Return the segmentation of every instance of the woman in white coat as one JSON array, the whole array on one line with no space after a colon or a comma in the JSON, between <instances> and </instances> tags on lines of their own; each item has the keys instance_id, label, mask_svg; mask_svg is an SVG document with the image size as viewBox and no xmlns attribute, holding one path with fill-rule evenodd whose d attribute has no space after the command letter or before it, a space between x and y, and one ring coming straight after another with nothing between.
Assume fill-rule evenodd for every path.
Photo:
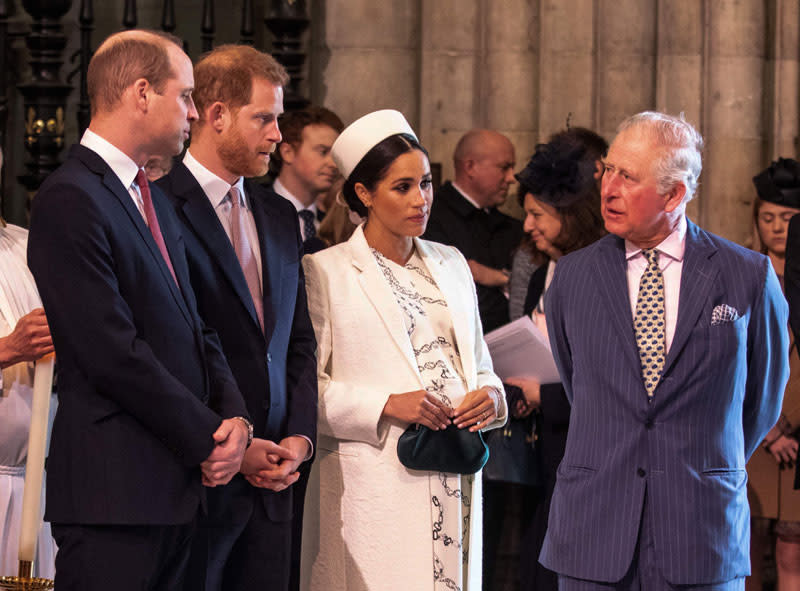
<instances>
[{"instance_id":1,"label":"woman in white coat","mask_svg":"<svg viewBox=\"0 0 800 591\"><path fill-rule=\"evenodd\" d=\"M349 207L367 219L347 242L304 258L309 307L318 342L319 432L317 455L306 502L302 588L314 591L481 590L481 474L465 475L407 469L397 458L397 441L404 430L415 423L438 431L450 424L473 431L501 427L508 415L499 379L495 376L482 334L472 277L465 260L454 248L418 239L425 229L433 197L428 157L400 112L384 110L364 116L341 133L333 147L333 158L347 180L342 191Z\"/></svg>"}]
</instances>

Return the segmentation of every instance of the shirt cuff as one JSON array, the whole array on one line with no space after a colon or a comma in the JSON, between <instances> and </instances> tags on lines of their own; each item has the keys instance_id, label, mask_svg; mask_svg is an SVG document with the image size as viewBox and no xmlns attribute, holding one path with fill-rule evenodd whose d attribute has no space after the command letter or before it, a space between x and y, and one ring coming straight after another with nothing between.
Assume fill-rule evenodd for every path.
<instances>
[{"instance_id":1,"label":"shirt cuff","mask_svg":"<svg viewBox=\"0 0 800 591\"><path fill-rule=\"evenodd\" d=\"M307 461L313 457L314 450L314 446L312 441L307 436L299 434L294 434L295 437L300 437L304 439L308 442L309 446L309 450L305 457L303 458L303 462Z\"/></svg>"}]
</instances>

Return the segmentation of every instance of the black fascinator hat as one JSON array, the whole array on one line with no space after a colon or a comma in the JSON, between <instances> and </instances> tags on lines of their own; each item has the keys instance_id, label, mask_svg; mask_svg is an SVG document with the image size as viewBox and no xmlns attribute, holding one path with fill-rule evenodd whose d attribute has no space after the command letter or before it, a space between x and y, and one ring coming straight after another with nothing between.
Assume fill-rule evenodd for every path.
<instances>
[{"instance_id":1,"label":"black fascinator hat","mask_svg":"<svg viewBox=\"0 0 800 591\"><path fill-rule=\"evenodd\" d=\"M524 169L515 176L520 185L520 197L530 192L539 200L552 206L561 208L570 206L586 196L588 190L597 185L594 178L595 168L595 161L588 153L585 146L566 138L557 138L548 143L537 145L536 151Z\"/></svg>"},{"instance_id":2,"label":"black fascinator hat","mask_svg":"<svg viewBox=\"0 0 800 591\"><path fill-rule=\"evenodd\" d=\"M800 163L793 159L780 158L752 179L761 200L792 208L800 209Z\"/></svg>"}]
</instances>

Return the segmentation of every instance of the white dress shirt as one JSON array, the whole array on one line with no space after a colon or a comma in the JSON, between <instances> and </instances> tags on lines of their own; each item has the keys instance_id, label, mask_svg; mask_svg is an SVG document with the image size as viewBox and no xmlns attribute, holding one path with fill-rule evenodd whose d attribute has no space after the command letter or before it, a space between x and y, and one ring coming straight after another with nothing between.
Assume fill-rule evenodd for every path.
<instances>
[{"instance_id":1,"label":"white dress shirt","mask_svg":"<svg viewBox=\"0 0 800 591\"><path fill-rule=\"evenodd\" d=\"M663 275L665 303L666 341L666 351L668 352L674 336L677 322L682 268L685 249L685 240L687 225L685 216L681 216L677 228L659 244L655 247L659 254L659 267ZM632 318L635 314L640 281L648 262L642 253L642 249L626 240L627 278Z\"/></svg>"},{"instance_id":2,"label":"white dress shirt","mask_svg":"<svg viewBox=\"0 0 800 591\"><path fill-rule=\"evenodd\" d=\"M245 225L248 240L256 262L259 283L263 285L262 264L257 230L250 205L250 201L244 190L243 178L241 177L232 185L228 183L210 171L196 160L189 149L184 156L183 163L195 178L209 200L220 222L228 237L232 242L231 215L231 205L228 194L233 185L238 189L244 200L244 208L247 213Z\"/></svg>"},{"instance_id":3,"label":"white dress shirt","mask_svg":"<svg viewBox=\"0 0 800 591\"><path fill-rule=\"evenodd\" d=\"M281 183L279 179L275 179L273 185L273 189L277 194L286 199L293 204L298 214L301 236L304 243L307 238L305 234L305 225L299 215L299 212L306 210L311 211L314 215L313 219L315 227L318 230L320 222L317 216L318 209L315 201L310 206L306 206Z\"/></svg>"}]
</instances>

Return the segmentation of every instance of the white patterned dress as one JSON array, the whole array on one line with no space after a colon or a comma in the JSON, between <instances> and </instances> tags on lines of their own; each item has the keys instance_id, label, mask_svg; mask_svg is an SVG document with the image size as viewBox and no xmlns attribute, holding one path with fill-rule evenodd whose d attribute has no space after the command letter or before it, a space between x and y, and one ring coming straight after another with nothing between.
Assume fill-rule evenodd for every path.
<instances>
[{"instance_id":1,"label":"white patterned dress","mask_svg":"<svg viewBox=\"0 0 800 591\"><path fill-rule=\"evenodd\" d=\"M404 266L394 263L373 249L373 254L383 276L388 283L402 312L406 328L425 389L451 407L457 408L466 391L460 356L456 346L452 320L445 300L422 260L415 252ZM434 472L429 474L432 545L433 549L432 573L436 589L466 591L469 531L471 508L470 492L473 476Z\"/></svg>"}]
</instances>

